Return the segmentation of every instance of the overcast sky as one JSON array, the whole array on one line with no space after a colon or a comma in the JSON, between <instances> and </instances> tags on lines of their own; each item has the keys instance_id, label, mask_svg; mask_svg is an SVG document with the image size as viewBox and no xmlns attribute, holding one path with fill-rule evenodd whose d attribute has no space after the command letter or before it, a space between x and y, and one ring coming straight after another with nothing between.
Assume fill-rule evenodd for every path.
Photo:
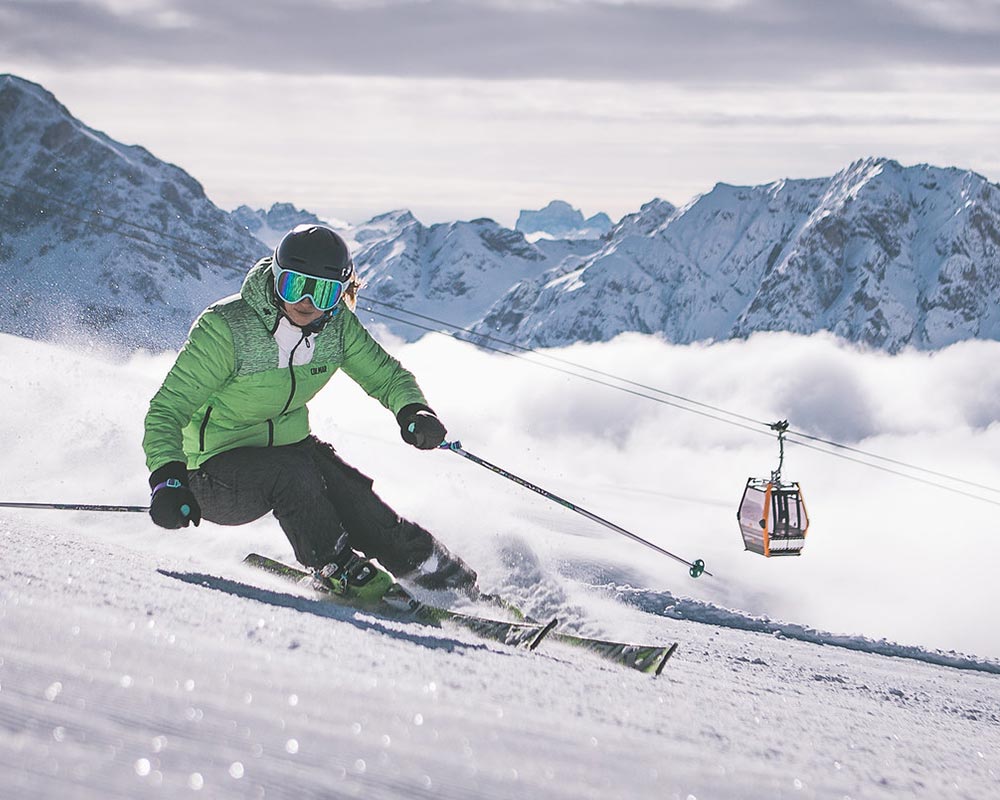
<instances>
[{"instance_id":1,"label":"overcast sky","mask_svg":"<svg viewBox=\"0 0 1000 800\"><path fill-rule=\"evenodd\" d=\"M616 218L657 196L681 204L720 181L747 184L832 174L856 158L872 155L974 169L995 181L1000 179L1000 0L445 0L289 0L279 3L226 0L0 0L0 69L43 84L86 123L184 167L205 185L210 197L225 208L289 201L325 216L355 221L392 208L409 207L425 222L489 216L512 225L520 208L538 208L557 196L591 214L604 210Z\"/></svg>"}]
</instances>

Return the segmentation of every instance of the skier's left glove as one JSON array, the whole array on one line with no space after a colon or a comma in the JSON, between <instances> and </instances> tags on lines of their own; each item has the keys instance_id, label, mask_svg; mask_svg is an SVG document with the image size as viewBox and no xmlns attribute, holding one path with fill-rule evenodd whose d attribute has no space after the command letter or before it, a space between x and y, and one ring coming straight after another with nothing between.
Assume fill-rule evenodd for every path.
<instances>
[{"instance_id":1,"label":"skier's left glove","mask_svg":"<svg viewBox=\"0 0 1000 800\"><path fill-rule=\"evenodd\" d=\"M194 495L188 487L186 465L181 462L170 462L154 471L148 480L152 491L149 514L156 525L168 529L179 529L192 523L197 527L201 519L201 509Z\"/></svg>"},{"instance_id":2,"label":"skier's left glove","mask_svg":"<svg viewBox=\"0 0 1000 800\"><path fill-rule=\"evenodd\" d=\"M437 448L444 441L447 431L445 427L430 408L422 404L414 403L403 407L397 414L396 418L400 428L401 436L405 442L419 449L428 450Z\"/></svg>"}]
</instances>

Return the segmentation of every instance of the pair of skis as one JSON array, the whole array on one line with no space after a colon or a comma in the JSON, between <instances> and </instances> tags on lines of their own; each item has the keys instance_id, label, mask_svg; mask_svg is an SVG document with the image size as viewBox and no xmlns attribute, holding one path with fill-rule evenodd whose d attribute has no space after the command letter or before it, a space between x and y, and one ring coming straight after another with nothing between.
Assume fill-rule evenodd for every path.
<instances>
[{"instance_id":1,"label":"pair of skis","mask_svg":"<svg viewBox=\"0 0 1000 800\"><path fill-rule=\"evenodd\" d=\"M375 607L366 609L386 616L415 620L433 625L449 622L460 625L485 638L511 646L535 650L543 641L552 640L584 649L620 665L654 676L659 675L678 646L676 642L665 646L647 646L602 640L556 631L558 620L554 618L546 623L523 620L514 622L495 620L436 607L419 601L398 584L394 584ZM244 558L244 563L296 583L301 583L312 576L307 571L252 552ZM312 586L326 598L350 606L351 602Z\"/></svg>"}]
</instances>

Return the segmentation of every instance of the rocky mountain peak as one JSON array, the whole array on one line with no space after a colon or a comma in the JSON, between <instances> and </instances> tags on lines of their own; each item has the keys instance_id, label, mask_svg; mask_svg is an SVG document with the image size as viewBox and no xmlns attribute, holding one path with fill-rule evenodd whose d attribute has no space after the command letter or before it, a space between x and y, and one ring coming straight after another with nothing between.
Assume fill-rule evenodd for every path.
<instances>
[{"instance_id":1,"label":"rocky mountain peak","mask_svg":"<svg viewBox=\"0 0 1000 800\"><path fill-rule=\"evenodd\" d=\"M195 313L214 299L238 289L247 268L262 251L261 244L207 199L199 182L181 169L159 160L142 147L125 145L79 121L44 88L10 75L0 81L0 196L4 217L0 242L0 270L8 289L0 300L2 331L36 337L96 338L126 347L172 347L181 343ZM61 301L53 304L47 287L60 286Z\"/></svg>"}]
</instances>

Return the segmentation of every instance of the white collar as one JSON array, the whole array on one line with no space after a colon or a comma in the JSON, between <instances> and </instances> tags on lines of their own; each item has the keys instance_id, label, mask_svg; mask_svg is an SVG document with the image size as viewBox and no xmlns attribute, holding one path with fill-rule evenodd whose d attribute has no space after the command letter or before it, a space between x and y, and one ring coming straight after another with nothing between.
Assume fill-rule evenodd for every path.
<instances>
[{"instance_id":1,"label":"white collar","mask_svg":"<svg viewBox=\"0 0 1000 800\"><path fill-rule=\"evenodd\" d=\"M279 351L279 367L288 367L290 357L294 365L308 364L312 360L315 350L316 333L308 333L303 329L295 325L282 314L278 325L273 335L278 345Z\"/></svg>"}]
</instances>

